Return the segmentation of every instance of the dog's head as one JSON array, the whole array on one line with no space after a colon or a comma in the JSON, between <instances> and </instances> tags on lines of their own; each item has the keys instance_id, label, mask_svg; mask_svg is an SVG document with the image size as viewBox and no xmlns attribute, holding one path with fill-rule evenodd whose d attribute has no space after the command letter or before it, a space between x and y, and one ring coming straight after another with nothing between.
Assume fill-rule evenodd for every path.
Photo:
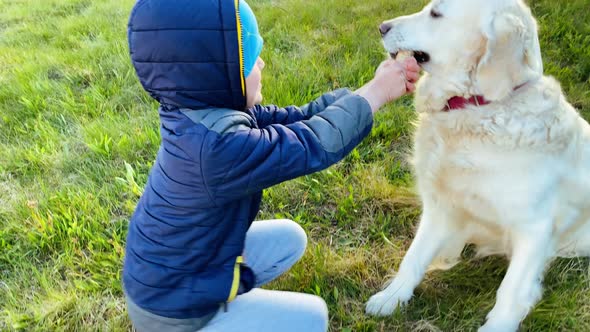
<instances>
[{"instance_id":1,"label":"dog's head","mask_svg":"<svg viewBox=\"0 0 590 332\"><path fill-rule=\"evenodd\" d=\"M384 22L380 28L386 50L394 57L401 52L411 52L431 78L457 90L445 92L446 94L465 95L482 95L491 102L506 98L515 87L541 75L543 71L541 54L537 32L537 24L528 7L520 0L434 0L421 11L413 15L400 17Z\"/></svg>"}]
</instances>

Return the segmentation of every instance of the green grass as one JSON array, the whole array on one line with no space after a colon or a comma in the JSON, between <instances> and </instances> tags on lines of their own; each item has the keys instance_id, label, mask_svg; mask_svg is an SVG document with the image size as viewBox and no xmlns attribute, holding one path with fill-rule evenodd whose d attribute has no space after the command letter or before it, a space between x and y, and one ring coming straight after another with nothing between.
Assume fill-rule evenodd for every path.
<instances>
[{"instance_id":1,"label":"green grass","mask_svg":"<svg viewBox=\"0 0 590 332\"><path fill-rule=\"evenodd\" d=\"M158 120L154 102L142 91L131 68L126 46L126 23L133 0L0 0L0 330L129 330L120 283L127 224L142 189L159 144ZM319 294L329 304L332 331L471 331L479 326L494 303L495 292L507 267L504 259L494 258L475 260L470 258L450 271L432 273L421 283L411 304L388 319L375 319L363 315L364 303L380 286L391 269L397 267L411 240L420 209L412 190L412 174L404 158L410 147L414 115L410 98L404 98L378 115L373 133L348 158L328 170L286 183L266 191L260 218L288 217L300 222L309 233L310 245L305 257L289 273L268 287ZM418 10L426 1L396 0L353 1L251 0L267 42L263 54L267 64L264 81L266 102L284 105L302 104L328 90L344 86L357 87L369 79L383 55L376 26L383 20ZM529 0L535 14L539 18L546 72L559 78L570 102L588 119L590 107L590 0ZM523 331L590 331L590 271L588 259L560 259L553 264L546 277L544 298L524 322Z\"/></svg>"}]
</instances>

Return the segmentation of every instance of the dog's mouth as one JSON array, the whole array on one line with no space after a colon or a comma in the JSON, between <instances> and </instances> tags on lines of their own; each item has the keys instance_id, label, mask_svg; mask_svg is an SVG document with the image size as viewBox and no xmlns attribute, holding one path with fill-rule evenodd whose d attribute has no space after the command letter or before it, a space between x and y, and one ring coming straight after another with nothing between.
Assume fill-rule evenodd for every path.
<instances>
[{"instance_id":1,"label":"dog's mouth","mask_svg":"<svg viewBox=\"0 0 590 332\"><path fill-rule=\"evenodd\" d=\"M421 51L411 51L399 50L401 51L394 52L390 52L390 55L392 59L398 60L402 60L409 57L414 57L419 64L423 64L426 63L430 61L430 56L427 52Z\"/></svg>"}]
</instances>

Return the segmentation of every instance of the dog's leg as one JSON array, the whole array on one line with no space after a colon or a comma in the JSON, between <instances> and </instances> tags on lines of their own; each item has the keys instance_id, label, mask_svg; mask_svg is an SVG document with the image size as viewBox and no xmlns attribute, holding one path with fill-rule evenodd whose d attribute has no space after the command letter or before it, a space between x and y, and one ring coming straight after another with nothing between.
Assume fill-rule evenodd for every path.
<instances>
[{"instance_id":1,"label":"dog's leg","mask_svg":"<svg viewBox=\"0 0 590 332\"><path fill-rule=\"evenodd\" d=\"M575 242L575 255L577 256L590 257L590 220L585 220L585 226L582 230L578 232L577 239L573 242Z\"/></svg>"},{"instance_id":2,"label":"dog's leg","mask_svg":"<svg viewBox=\"0 0 590 332\"><path fill-rule=\"evenodd\" d=\"M552 223L548 220L541 220L530 227L523 228L514 231L511 235L513 246L511 261L505 277L497 293L496 303L492 311L488 314L486 324L480 328L478 332L506 332L517 331L520 324L532 308L542 296L542 279L545 268L553 254L554 245L552 237Z\"/></svg>"},{"instance_id":3,"label":"dog's leg","mask_svg":"<svg viewBox=\"0 0 590 332\"><path fill-rule=\"evenodd\" d=\"M467 237L463 233L459 233L452 239L454 240L448 242L440 249L439 254L433 261L428 268L427 272L438 270L448 270L450 269L460 262L462 252L466 245Z\"/></svg>"},{"instance_id":4,"label":"dog's leg","mask_svg":"<svg viewBox=\"0 0 590 332\"><path fill-rule=\"evenodd\" d=\"M372 296L369 300L366 306L366 313L373 315L378 315L382 316L389 315L396 309L398 305L407 303L413 295L414 288L420 283L429 265L437 255L445 243L453 238L454 231L455 227L451 224L445 214L438 210L432 210L431 205L424 203L424 211L417 232L416 236L401 263L398 273L391 283L382 291ZM439 218L437 220L433 219L435 215Z\"/></svg>"}]
</instances>

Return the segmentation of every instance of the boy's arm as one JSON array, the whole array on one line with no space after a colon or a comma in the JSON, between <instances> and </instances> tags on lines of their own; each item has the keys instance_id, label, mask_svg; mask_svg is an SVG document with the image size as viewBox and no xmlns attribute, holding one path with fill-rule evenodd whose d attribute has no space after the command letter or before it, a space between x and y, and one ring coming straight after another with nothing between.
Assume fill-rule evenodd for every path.
<instances>
[{"instance_id":1,"label":"boy's arm","mask_svg":"<svg viewBox=\"0 0 590 332\"><path fill-rule=\"evenodd\" d=\"M200 159L203 177L210 196L218 204L246 196L287 180L322 170L339 161L358 145L371 129L373 121L372 109L366 99L360 96L351 94L337 100L322 111L306 120L296 121L287 125L273 124L261 129L240 130L222 135L212 132L205 137Z\"/></svg>"},{"instance_id":2,"label":"boy's arm","mask_svg":"<svg viewBox=\"0 0 590 332\"><path fill-rule=\"evenodd\" d=\"M272 105L265 106L257 105L249 110L250 113L256 120L260 129L273 124L278 124L287 125L299 121L308 119L318 113L323 111L338 100L346 96L353 94L350 90L342 88L325 94L313 101L301 107L293 106L282 108Z\"/></svg>"}]
</instances>

